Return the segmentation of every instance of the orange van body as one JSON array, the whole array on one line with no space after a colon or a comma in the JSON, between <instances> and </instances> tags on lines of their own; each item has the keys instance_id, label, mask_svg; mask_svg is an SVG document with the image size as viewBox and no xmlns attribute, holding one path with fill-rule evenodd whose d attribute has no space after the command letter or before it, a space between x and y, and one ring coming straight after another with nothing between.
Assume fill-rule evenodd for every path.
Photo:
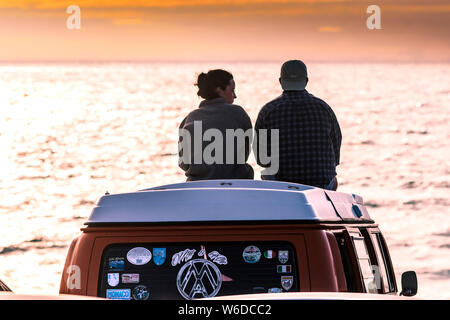
<instances>
[{"instance_id":1,"label":"orange van body","mask_svg":"<svg viewBox=\"0 0 450 320\"><path fill-rule=\"evenodd\" d=\"M110 286L106 282L105 255L106 249L116 246L135 246L152 248L165 246L169 249L171 244L179 245L185 243L197 248L200 256L200 249L211 244L218 244L225 250L228 244L242 244L242 248L255 243L274 245L285 245L292 249L289 258L293 261L289 266L294 266L295 270L287 270L286 277L294 282L277 289L281 292L291 291L308 292L351 292L389 294L395 295L398 291L393 267L385 240L377 224L367 218L362 221L349 219L336 221L308 220L276 220L226 221L222 220L206 221L191 221L107 222L92 223L92 219L77 237L73 240L68 251L60 285L60 293L98 297L105 297L104 288ZM267 268L278 265L278 271L285 272L284 264L277 261L271 266L261 257L260 263L267 263ZM339 204L327 196L337 214ZM172 256L172 267L168 256L165 268L175 268ZM249 277L236 272L235 279L245 279ZM183 299L182 295L171 295L171 299ZM165 290L161 287L151 289L149 299L155 290ZM361 201L357 201L360 209L365 210ZM265 292L270 288L263 286L258 287ZM169 188L159 188L159 192L171 190ZM247 267L251 261L246 260L242 265ZM175 279L167 285L175 285ZM243 293L236 289L233 294ZM214 295L221 296L220 290ZM315 191L327 194L320 189ZM172 190L180 190L177 186Z\"/></svg>"}]
</instances>

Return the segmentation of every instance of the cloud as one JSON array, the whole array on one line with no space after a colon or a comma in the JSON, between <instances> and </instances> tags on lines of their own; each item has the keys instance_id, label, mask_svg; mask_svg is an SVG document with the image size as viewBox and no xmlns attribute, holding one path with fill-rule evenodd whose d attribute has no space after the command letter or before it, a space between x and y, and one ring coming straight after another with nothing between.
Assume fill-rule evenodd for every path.
<instances>
[{"instance_id":1,"label":"cloud","mask_svg":"<svg viewBox=\"0 0 450 320\"><path fill-rule=\"evenodd\" d=\"M130 18L128 19L116 19L112 20L113 24L116 25L139 25L143 24L143 20L140 18Z\"/></svg>"},{"instance_id":2,"label":"cloud","mask_svg":"<svg viewBox=\"0 0 450 320\"><path fill-rule=\"evenodd\" d=\"M0 7L7 8L49 9L64 8L74 4L86 8L131 8L135 7L140 8L153 8L182 7L211 6L216 6L219 4L222 6L230 6L253 5L258 6L262 4L274 4L278 5L301 4L342 3L352 1L350 0L257 0L253 1L249 0L222 0L219 2L216 0L95 0L35 0L0 0Z\"/></svg>"},{"instance_id":3,"label":"cloud","mask_svg":"<svg viewBox=\"0 0 450 320\"><path fill-rule=\"evenodd\" d=\"M336 26L322 26L317 29L319 30L317 31L322 32L337 33L341 31L341 28Z\"/></svg>"}]
</instances>

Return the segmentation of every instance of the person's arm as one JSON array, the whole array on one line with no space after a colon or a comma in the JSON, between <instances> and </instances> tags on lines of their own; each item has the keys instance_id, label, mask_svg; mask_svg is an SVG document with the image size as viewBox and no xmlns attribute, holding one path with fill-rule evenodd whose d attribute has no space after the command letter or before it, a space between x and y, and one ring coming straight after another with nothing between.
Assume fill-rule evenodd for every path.
<instances>
[{"instance_id":1,"label":"person's arm","mask_svg":"<svg viewBox=\"0 0 450 320\"><path fill-rule=\"evenodd\" d=\"M186 152L182 146L187 146L186 141L183 142L184 136L181 134L182 130L186 130L184 127L187 118L186 117L181 123L179 127L179 132L178 149L178 153L179 159L178 164L181 169L185 171L187 171L189 168L189 164L184 162L183 159L183 152Z\"/></svg>"},{"instance_id":2,"label":"person's arm","mask_svg":"<svg viewBox=\"0 0 450 320\"><path fill-rule=\"evenodd\" d=\"M342 135L340 127L337 119L333 111L332 113L331 111L332 123L331 138L335 155L335 162L336 166L340 164L340 151L342 140Z\"/></svg>"},{"instance_id":3,"label":"person's arm","mask_svg":"<svg viewBox=\"0 0 450 320\"><path fill-rule=\"evenodd\" d=\"M247 132L247 130L252 130L253 128L250 117L249 118L248 114L244 111L243 123L242 128L245 131L243 132ZM252 143L252 139L246 137L245 140L245 160L247 163L250 153L251 153Z\"/></svg>"},{"instance_id":4,"label":"person's arm","mask_svg":"<svg viewBox=\"0 0 450 320\"><path fill-rule=\"evenodd\" d=\"M260 139L264 138L264 139L263 143L266 145L265 156L267 156L271 149L270 129L267 129L266 118L263 108L258 115L258 117L255 124L255 134L254 143L256 143L254 150L256 150L255 158L257 162L258 165L264 168L270 167L270 163L265 164L261 163L261 161L260 157L261 151L259 148L261 144L260 143ZM261 137L260 131L261 129L266 130L267 134L262 136Z\"/></svg>"}]
</instances>

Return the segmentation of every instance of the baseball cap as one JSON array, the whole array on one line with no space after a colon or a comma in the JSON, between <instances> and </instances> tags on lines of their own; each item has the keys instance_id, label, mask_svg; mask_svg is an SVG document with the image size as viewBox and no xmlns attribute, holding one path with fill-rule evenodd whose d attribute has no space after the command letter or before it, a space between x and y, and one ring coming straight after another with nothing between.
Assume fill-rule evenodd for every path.
<instances>
[{"instance_id":1,"label":"baseball cap","mask_svg":"<svg viewBox=\"0 0 450 320\"><path fill-rule=\"evenodd\" d=\"M302 61L298 60L289 60L284 63L281 68L280 76L280 80L283 90L304 90L306 86L307 82L307 70L306 66Z\"/></svg>"}]
</instances>

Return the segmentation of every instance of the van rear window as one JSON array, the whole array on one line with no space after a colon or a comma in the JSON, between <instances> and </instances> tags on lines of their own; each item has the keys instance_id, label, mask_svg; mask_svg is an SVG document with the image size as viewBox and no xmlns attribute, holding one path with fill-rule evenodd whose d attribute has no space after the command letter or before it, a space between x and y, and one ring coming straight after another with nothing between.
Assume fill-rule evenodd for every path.
<instances>
[{"instance_id":1,"label":"van rear window","mask_svg":"<svg viewBox=\"0 0 450 320\"><path fill-rule=\"evenodd\" d=\"M299 291L299 280L294 246L286 242L257 242L185 243L155 243L115 244L107 247L103 253L99 284L98 296L113 299L137 300L158 299L191 299L226 295L276 292Z\"/></svg>"}]
</instances>

